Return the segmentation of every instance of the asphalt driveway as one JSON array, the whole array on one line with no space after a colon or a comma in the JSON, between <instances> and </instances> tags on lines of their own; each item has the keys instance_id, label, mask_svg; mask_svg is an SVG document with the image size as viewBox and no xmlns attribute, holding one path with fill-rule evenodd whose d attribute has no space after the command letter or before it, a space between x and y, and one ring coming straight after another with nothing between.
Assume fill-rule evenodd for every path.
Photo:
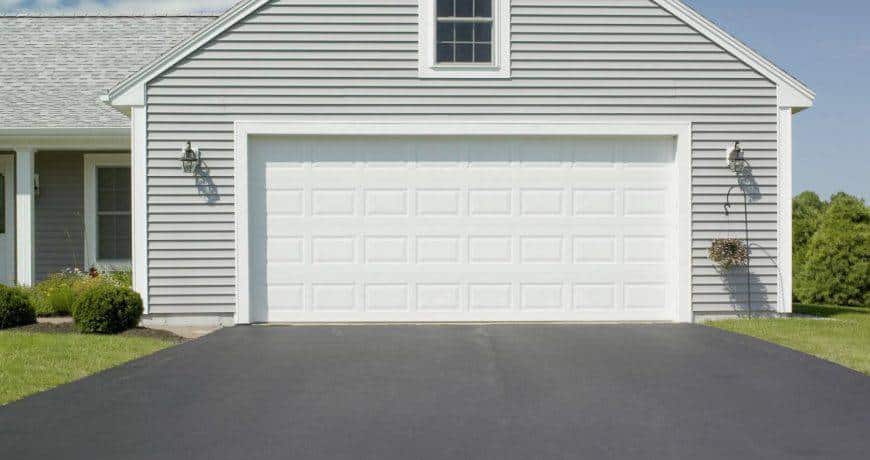
<instances>
[{"instance_id":1,"label":"asphalt driveway","mask_svg":"<svg viewBox=\"0 0 870 460\"><path fill-rule=\"evenodd\" d=\"M700 326L678 325L570 325L562 326L368 326L346 327L242 327L229 329L0 409L0 456L4 459L261 459L542 459L653 458L724 459L866 458L870 447L870 378L829 363L759 341Z\"/></svg>"}]
</instances>

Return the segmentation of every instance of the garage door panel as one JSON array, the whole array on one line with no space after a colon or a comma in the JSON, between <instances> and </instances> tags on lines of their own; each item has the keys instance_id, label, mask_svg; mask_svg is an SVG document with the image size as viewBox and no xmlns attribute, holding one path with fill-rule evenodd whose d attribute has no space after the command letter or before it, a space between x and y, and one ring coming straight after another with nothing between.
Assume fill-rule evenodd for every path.
<instances>
[{"instance_id":1,"label":"garage door panel","mask_svg":"<svg viewBox=\"0 0 870 460\"><path fill-rule=\"evenodd\" d=\"M262 321L411 321L664 320L673 319L673 165L674 147L672 139L607 139L477 138L323 139L287 137L252 142L251 209L254 320Z\"/></svg>"}]
</instances>

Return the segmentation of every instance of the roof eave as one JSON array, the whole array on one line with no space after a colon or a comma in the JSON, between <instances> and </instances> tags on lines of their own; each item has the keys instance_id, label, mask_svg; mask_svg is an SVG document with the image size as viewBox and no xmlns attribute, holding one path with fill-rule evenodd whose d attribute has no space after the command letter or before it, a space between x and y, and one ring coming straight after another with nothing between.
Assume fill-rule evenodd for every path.
<instances>
[{"instance_id":1,"label":"roof eave","mask_svg":"<svg viewBox=\"0 0 870 460\"><path fill-rule=\"evenodd\" d=\"M270 1L271 0L245 0L238 3L205 27L201 29L186 40L178 44L166 53L123 80L107 92L105 101L110 105L124 107L144 105L145 101L145 84L184 58L193 51L213 39L240 20Z\"/></svg>"}]
</instances>

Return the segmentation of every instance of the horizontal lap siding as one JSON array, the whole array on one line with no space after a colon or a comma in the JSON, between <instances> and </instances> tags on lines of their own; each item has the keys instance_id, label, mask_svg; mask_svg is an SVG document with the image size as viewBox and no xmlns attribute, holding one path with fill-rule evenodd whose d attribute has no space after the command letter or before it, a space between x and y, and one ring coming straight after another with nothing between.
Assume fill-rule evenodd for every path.
<instances>
[{"instance_id":1,"label":"horizontal lap siding","mask_svg":"<svg viewBox=\"0 0 870 460\"><path fill-rule=\"evenodd\" d=\"M694 308L700 313L730 312L747 298L744 282L732 282L729 289L707 260L706 249L714 237L742 235L742 198L737 193L731 218L723 216L724 197L735 180L723 165L723 147L732 140L742 140L754 167L757 194L750 207L751 235L760 247L753 252L753 304L776 305L777 281L775 264L766 254L776 255L777 223L777 134L776 89L772 83L648 0L512 0L512 80L421 80L417 78L417 1L337 0L320 1L282 0L271 3L151 83L148 88L148 186L150 285L152 312L229 312L234 311L233 120L375 120L385 116L410 120L515 120L554 119L606 122L609 117L693 121L693 212ZM181 174L177 158L180 147L189 139L201 147L210 173L210 183L197 185L192 177Z\"/></svg>"}]
</instances>

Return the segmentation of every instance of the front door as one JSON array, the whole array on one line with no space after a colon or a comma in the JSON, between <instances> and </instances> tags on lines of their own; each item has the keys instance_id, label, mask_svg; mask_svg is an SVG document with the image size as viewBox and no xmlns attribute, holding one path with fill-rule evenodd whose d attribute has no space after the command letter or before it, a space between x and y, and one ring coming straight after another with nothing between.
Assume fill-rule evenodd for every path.
<instances>
[{"instance_id":1,"label":"front door","mask_svg":"<svg viewBox=\"0 0 870 460\"><path fill-rule=\"evenodd\" d=\"M11 284L14 280L14 193L13 160L12 156L6 155L0 155L0 283L5 284Z\"/></svg>"}]
</instances>

